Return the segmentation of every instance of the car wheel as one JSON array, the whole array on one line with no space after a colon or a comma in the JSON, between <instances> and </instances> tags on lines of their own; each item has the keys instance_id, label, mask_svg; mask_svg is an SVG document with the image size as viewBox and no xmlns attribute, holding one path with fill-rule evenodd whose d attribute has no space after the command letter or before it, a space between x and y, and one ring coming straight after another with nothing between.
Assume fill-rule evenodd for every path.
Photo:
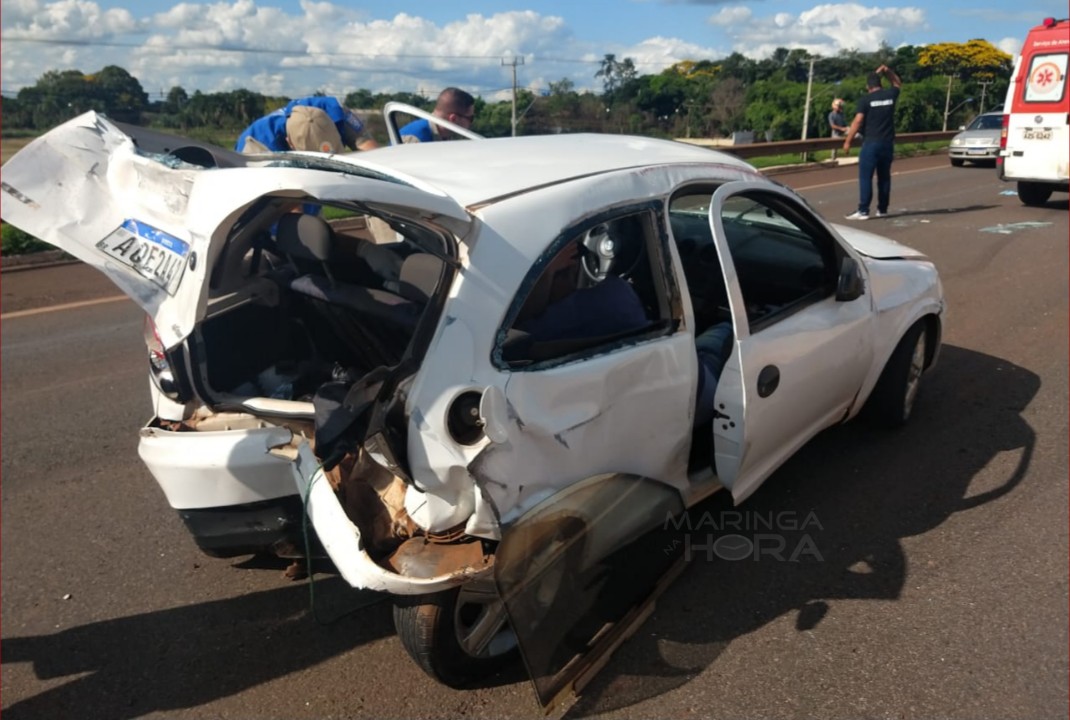
<instances>
[{"instance_id":1,"label":"car wheel","mask_svg":"<svg viewBox=\"0 0 1070 720\"><path fill-rule=\"evenodd\" d=\"M906 423L910 418L920 385L921 377L925 368L927 349L927 340L923 322L919 321L912 326L900 341L886 365L870 398L867 407L869 418L883 427L899 427Z\"/></svg>"},{"instance_id":2,"label":"car wheel","mask_svg":"<svg viewBox=\"0 0 1070 720\"><path fill-rule=\"evenodd\" d=\"M460 587L438 593L416 596L401 596L395 599L393 615L395 627L404 648L421 669L434 679L450 687L465 687L492 674L514 660L517 654L517 644L492 578L470 582Z\"/></svg>"},{"instance_id":3,"label":"car wheel","mask_svg":"<svg viewBox=\"0 0 1070 720\"><path fill-rule=\"evenodd\" d=\"M954 158L950 158L950 164L955 167L961 167L964 163L964 159Z\"/></svg>"},{"instance_id":4,"label":"car wheel","mask_svg":"<svg viewBox=\"0 0 1070 720\"><path fill-rule=\"evenodd\" d=\"M1018 184L1018 194L1021 201L1028 206L1037 206L1044 205L1050 197L1052 193L1052 189L1042 184L1031 182L1020 181Z\"/></svg>"}]
</instances>

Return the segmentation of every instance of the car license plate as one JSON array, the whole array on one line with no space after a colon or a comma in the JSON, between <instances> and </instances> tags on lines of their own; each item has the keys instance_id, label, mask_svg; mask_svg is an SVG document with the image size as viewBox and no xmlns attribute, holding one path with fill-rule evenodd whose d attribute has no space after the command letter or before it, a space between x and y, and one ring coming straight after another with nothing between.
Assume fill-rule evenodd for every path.
<instances>
[{"instance_id":1,"label":"car license plate","mask_svg":"<svg viewBox=\"0 0 1070 720\"><path fill-rule=\"evenodd\" d=\"M972 155L979 155L986 154L988 150L982 149L971 149L967 152Z\"/></svg>"},{"instance_id":2,"label":"car license plate","mask_svg":"<svg viewBox=\"0 0 1070 720\"><path fill-rule=\"evenodd\" d=\"M1052 139L1053 132L1051 129L1039 128L1026 128L1024 131L1023 138L1027 140L1048 140Z\"/></svg>"},{"instance_id":3,"label":"car license plate","mask_svg":"<svg viewBox=\"0 0 1070 720\"><path fill-rule=\"evenodd\" d=\"M128 219L113 232L98 242L96 247L110 257L133 269L171 295L175 293L183 275L189 250L189 243L137 220Z\"/></svg>"}]
</instances>

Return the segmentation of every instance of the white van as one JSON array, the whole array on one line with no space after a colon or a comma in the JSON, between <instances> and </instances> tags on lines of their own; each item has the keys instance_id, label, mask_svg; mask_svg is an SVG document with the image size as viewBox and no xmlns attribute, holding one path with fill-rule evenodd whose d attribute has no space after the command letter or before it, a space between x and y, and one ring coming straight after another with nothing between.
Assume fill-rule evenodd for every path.
<instances>
[{"instance_id":1,"label":"white van","mask_svg":"<svg viewBox=\"0 0 1070 720\"><path fill-rule=\"evenodd\" d=\"M1020 54L1016 60L1005 104L1000 152L996 162L1000 180L1017 182L1019 197L1024 204L1032 206L1044 205L1054 191L1067 192L1070 159L1070 97L1067 93L1066 75L1070 50L1070 20L1046 18L1042 24L1030 30Z\"/></svg>"}]
</instances>

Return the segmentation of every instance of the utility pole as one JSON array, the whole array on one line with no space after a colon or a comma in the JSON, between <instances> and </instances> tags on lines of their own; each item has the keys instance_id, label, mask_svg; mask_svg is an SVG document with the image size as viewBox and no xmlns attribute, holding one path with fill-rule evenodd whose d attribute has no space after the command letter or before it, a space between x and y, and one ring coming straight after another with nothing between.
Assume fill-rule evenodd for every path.
<instances>
[{"instance_id":1,"label":"utility pole","mask_svg":"<svg viewBox=\"0 0 1070 720\"><path fill-rule=\"evenodd\" d=\"M513 57L508 63L504 58L500 61L502 66L512 66L512 116L511 120L512 130L512 136L516 138L517 132L517 65L524 65L524 57Z\"/></svg>"},{"instance_id":2,"label":"utility pole","mask_svg":"<svg viewBox=\"0 0 1070 720\"><path fill-rule=\"evenodd\" d=\"M947 122L950 111L949 112L950 104L950 97L953 78L953 75L948 75L948 83L945 102L944 120L943 127L943 131L947 131Z\"/></svg>"},{"instance_id":3,"label":"utility pole","mask_svg":"<svg viewBox=\"0 0 1070 720\"><path fill-rule=\"evenodd\" d=\"M993 82L985 80L986 81L979 81L978 84L980 84L982 88L980 103L979 114L984 114L984 109L985 99L987 86Z\"/></svg>"},{"instance_id":4,"label":"utility pole","mask_svg":"<svg viewBox=\"0 0 1070 720\"><path fill-rule=\"evenodd\" d=\"M805 103L803 123L801 139L805 141L808 137L808 129L809 115L811 100L814 65L816 58L811 58L809 62L809 68ZM804 152L802 158L804 162L808 160L808 154Z\"/></svg>"}]
</instances>

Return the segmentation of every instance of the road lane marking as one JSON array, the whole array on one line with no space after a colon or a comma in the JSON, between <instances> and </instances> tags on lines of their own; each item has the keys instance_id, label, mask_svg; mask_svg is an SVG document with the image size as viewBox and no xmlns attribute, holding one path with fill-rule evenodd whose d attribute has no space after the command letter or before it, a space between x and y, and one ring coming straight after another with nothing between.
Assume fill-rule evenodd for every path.
<instances>
[{"instance_id":1,"label":"road lane marking","mask_svg":"<svg viewBox=\"0 0 1070 720\"><path fill-rule=\"evenodd\" d=\"M802 186L794 188L797 191L818 189L828 187L833 187L845 184L854 183L858 182L857 177L851 179L814 185ZM893 177L937 170L944 169L943 165L937 167L917 169L918 170L897 171L893 171L892 176Z\"/></svg>"},{"instance_id":2,"label":"road lane marking","mask_svg":"<svg viewBox=\"0 0 1070 720\"><path fill-rule=\"evenodd\" d=\"M0 320L11 319L15 318L62 311L103 304L130 299L127 295L119 295L102 298L31 309L0 314Z\"/></svg>"}]
</instances>

